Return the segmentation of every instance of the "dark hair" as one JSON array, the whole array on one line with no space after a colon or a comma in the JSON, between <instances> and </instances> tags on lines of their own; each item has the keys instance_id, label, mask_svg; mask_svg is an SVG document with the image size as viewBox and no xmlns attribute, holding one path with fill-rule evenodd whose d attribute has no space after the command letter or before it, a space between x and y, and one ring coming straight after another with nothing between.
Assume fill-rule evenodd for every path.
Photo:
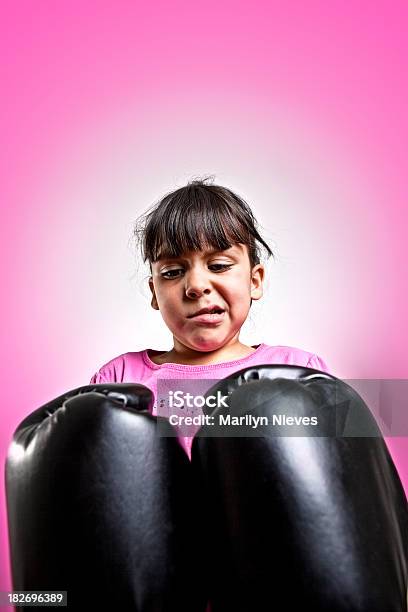
<instances>
[{"instance_id":1,"label":"dark hair","mask_svg":"<svg viewBox=\"0 0 408 612\"><path fill-rule=\"evenodd\" d=\"M136 221L134 234L141 247L142 258L145 263L148 259L150 264L163 257L178 257L188 251L203 250L210 247L219 250L225 250L237 243L247 244L251 268L261 262L258 241L273 258L273 253L257 230L257 222L248 204L228 188L208 183L213 177L191 181L185 186L167 194Z\"/></svg>"}]
</instances>

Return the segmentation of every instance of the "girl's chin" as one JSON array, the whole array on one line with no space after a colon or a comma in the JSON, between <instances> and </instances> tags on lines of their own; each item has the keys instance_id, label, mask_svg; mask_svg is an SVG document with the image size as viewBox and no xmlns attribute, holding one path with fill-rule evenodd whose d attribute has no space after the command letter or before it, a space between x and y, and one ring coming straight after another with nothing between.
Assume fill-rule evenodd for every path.
<instances>
[{"instance_id":1,"label":"girl's chin","mask_svg":"<svg viewBox=\"0 0 408 612\"><path fill-rule=\"evenodd\" d=\"M218 350L224 347L226 343L226 339L224 337L222 340L214 341L210 341L210 339L203 339L199 341L191 341L186 344L192 350L203 352L207 352L214 351Z\"/></svg>"}]
</instances>

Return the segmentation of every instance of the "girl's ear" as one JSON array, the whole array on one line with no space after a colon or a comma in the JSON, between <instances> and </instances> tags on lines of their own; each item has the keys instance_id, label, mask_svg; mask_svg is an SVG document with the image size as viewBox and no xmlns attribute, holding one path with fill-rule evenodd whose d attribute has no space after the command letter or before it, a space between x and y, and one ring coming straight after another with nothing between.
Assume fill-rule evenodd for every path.
<instances>
[{"instance_id":1,"label":"girl's ear","mask_svg":"<svg viewBox=\"0 0 408 612\"><path fill-rule=\"evenodd\" d=\"M159 310L159 306L158 305L154 287L154 285L152 277L149 277L148 281L149 283L149 287L152 293L152 297L151 304L152 308L156 310Z\"/></svg>"},{"instance_id":2,"label":"girl's ear","mask_svg":"<svg viewBox=\"0 0 408 612\"><path fill-rule=\"evenodd\" d=\"M263 294L263 281L265 272L265 268L262 264L258 264L252 269L251 276L251 300L257 300L261 298Z\"/></svg>"}]
</instances>

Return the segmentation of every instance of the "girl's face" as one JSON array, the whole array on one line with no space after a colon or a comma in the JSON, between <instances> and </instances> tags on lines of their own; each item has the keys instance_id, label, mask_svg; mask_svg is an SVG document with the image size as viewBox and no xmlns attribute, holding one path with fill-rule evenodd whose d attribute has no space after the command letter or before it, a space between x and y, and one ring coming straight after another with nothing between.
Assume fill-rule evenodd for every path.
<instances>
[{"instance_id":1,"label":"girl's face","mask_svg":"<svg viewBox=\"0 0 408 612\"><path fill-rule=\"evenodd\" d=\"M258 264L251 269L247 246L239 243L226 250L217 252L211 249L203 251L191 251L176 258L166 258L160 259L152 264L152 275L149 280L149 285L152 292L152 307L160 311L164 321L173 334L174 340L195 351L214 351L238 338L239 332L248 315L251 301L261 299L263 292L264 265ZM223 313L218 315L194 316L200 309L217 306Z\"/></svg>"}]
</instances>

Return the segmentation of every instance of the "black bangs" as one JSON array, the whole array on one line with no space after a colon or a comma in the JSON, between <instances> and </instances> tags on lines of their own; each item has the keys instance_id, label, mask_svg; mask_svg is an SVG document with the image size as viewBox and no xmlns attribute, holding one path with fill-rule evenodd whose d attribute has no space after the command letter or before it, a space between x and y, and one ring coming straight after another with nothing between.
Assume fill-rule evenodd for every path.
<instances>
[{"instance_id":1,"label":"black bangs","mask_svg":"<svg viewBox=\"0 0 408 612\"><path fill-rule=\"evenodd\" d=\"M258 233L255 219L248 205L231 191L221 186L206 184L206 180L199 180L168 194L139 220L135 228L135 235L139 238L143 261L152 263L164 257L178 257L189 251L198 251L210 249L225 250L237 243L247 244L251 265L253 266L260 262L256 241L260 242L266 249L270 255L274 255Z\"/></svg>"}]
</instances>

